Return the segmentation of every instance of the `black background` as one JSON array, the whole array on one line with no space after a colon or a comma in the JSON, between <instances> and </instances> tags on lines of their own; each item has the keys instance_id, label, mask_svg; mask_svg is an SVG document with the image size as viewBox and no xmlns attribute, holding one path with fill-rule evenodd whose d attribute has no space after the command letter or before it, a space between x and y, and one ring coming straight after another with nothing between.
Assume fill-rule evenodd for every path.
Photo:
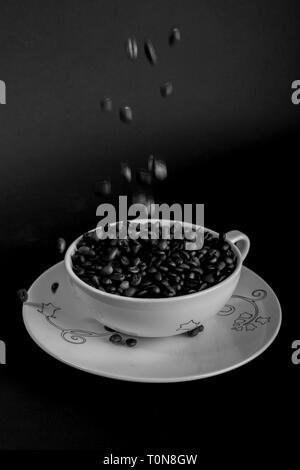
<instances>
[{"instance_id":1,"label":"black background","mask_svg":"<svg viewBox=\"0 0 300 470\"><path fill-rule=\"evenodd\" d=\"M188 448L201 453L210 444L216 445L224 457L231 459L239 449L252 458L258 449L267 451L288 432L290 457L294 448L291 421L297 422L296 389L297 367L291 364L291 342L299 337L297 289L292 276L298 252L297 170L300 108L291 104L291 83L300 75L299 2L290 0L165 1L34 1L2 0L0 7L0 78L7 84L7 104L0 106L0 178L2 306L1 310L0 337L7 344L7 365L0 367L0 450L94 450L97 456L113 452L125 455L174 449L178 453ZM119 170L120 161L128 160L133 166L144 167L151 152L168 161L169 179L155 188L156 202L205 203L205 226L218 230L240 229L249 235L252 245L246 264L264 278L277 293L283 309L283 323L279 336L269 349L253 362L226 375L189 383L157 385L120 382L92 376L65 366L47 355L34 344L25 331L15 293L17 288L30 285L38 275L60 259L55 247L56 238L63 235L69 242L96 224L96 207L102 201L93 194L96 179L112 178L114 197L122 191ZM159 55L159 64L152 68L142 56L132 64L124 54L124 40L135 35L140 44L149 36L155 44ZM135 120L129 127L119 122L117 110L120 104L131 104ZM182 43L170 50L167 40L169 29L176 24L182 30ZM160 97L159 87L166 79L174 82L174 94L165 100ZM115 111L109 116L100 112L100 99L112 96ZM210 453L212 463L220 453Z\"/></svg>"}]
</instances>

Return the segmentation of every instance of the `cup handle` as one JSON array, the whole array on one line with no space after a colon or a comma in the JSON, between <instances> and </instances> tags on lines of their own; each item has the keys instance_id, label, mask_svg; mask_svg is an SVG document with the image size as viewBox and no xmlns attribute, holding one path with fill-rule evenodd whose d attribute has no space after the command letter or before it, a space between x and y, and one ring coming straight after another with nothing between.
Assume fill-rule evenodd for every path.
<instances>
[{"instance_id":1,"label":"cup handle","mask_svg":"<svg viewBox=\"0 0 300 470\"><path fill-rule=\"evenodd\" d=\"M250 246L250 241L247 235L237 230L233 230L226 233L226 240L234 244L237 244L237 247L240 252L242 260L243 262L246 257L248 253Z\"/></svg>"}]
</instances>

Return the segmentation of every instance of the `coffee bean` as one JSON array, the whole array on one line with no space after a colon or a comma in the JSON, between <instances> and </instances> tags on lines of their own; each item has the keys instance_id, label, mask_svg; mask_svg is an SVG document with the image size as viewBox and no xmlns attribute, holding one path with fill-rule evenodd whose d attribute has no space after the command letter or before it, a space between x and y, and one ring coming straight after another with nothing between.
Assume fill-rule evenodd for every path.
<instances>
[{"instance_id":1,"label":"coffee bean","mask_svg":"<svg viewBox=\"0 0 300 470\"><path fill-rule=\"evenodd\" d=\"M128 106L121 106L119 112L120 120L125 123L129 123L133 120L133 116L132 109Z\"/></svg>"},{"instance_id":2,"label":"coffee bean","mask_svg":"<svg viewBox=\"0 0 300 470\"><path fill-rule=\"evenodd\" d=\"M144 48L145 54L148 60L152 65L156 65L157 63L157 55L154 47L152 42L150 40L146 40L144 44Z\"/></svg>"},{"instance_id":3,"label":"coffee bean","mask_svg":"<svg viewBox=\"0 0 300 470\"><path fill-rule=\"evenodd\" d=\"M103 286L107 286L112 284L112 280L109 278L106 277L101 280L103 281L101 281Z\"/></svg>"},{"instance_id":4,"label":"coffee bean","mask_svg":"<svg viewBox=\"0 0 300 470\"><path fill-rule=\"evenodd\" d=\"M154 267L152 267L148 269L147 272L149 274L153 274L157 273L157 269Z\"/></svg>"},{"instance_id":5,"label":"coffee bean","mask_svg":"<svg viewBox=\"0 0 300 470\"><path fill-rule=\"evenodd\" d=\"M104 180L100 181L97 181L95 184L95 194L101 196L106 196L110 194L111 192L111 182L108 180Z\"/></svg>"},{"instance_id":6,"label":"coffee bean","mask_svg":"<svg viewBox=\"0 0 300 470\"><path fill-rule=\"evenodd\" d=\"M192 337L196 336L197 335L201 332L202 332L204 328L203 325L201 325L197 327L192 330L190 330L187 332L187 336Z\"/></svg>"},{"instance_id":7,"label":"coffee bean","mask_svg":"<svg viewBox=\"0 0 300 470\"><path fill-rule=\"evenodd\" d=\"M162 280L162 276L161 272L156 272L155 277L154 275L154 279L157 281L161 281Z\"/></svg>"},{"instance_id":8,"label":"coffee bean","mask_svg":"<svg viewBox=\"0 0 300 470\"><path fill-rule=\"evenodd\" d=\"M121 282L121 283L119 287L123 290L125 290L129 288L130 286L129 281L125 281Z\"/></svg>"},{"instance_id":9,"label":"coffee bean","mask_svg":"<svg viewBox=\"0 0 300 470\"><path fill-rule=\"evenodd\" d=\"M140 271L145 271L147 268L147 264L145 263L140 263L139 267ZM145 272L144 274L146 274Z\"/></svg>"},{"instance_id":10,"label":"coffee bean","mask_svg":"<svg viewBox=\"0 0 300 470\"><path fill-rule=\"evenodd\" d=\"M218 262L217 268L220 272L222 270L226 267L226 263L222 261L219 263Z\"/></svg>"},{"instance_id":11,"label":"coffee bean","mask_svg":"<svg viewBox=\"0 0 300 470\"><path fill-rule=\"evenodd\" d=\"M123 274L123 270L122 267L118 266L115 261L114 263L113 261L112 265L115 273Z\"/></svg>"},{"instance_id":12,"label":"coffee bean","mask_svg":"<svg viewBox=\"0 0 300 470\"><path fill-rule=\"evenodd\" d=\"M99 287L99 281L97 276L93 276L91 280L92 280L93 284L95 284L96 287Z\"/></svg>"},{"instance_id":13,"label":"coffee bean","mask_svg":"<svg viewBox=\"0 0 300 470\"><path fill-rule=\"evenodd\" d=\"M164 255L164 249L165 251L168 247L168 242L166 240L162 240L158 242L158 246L159 250L160 250L162 251L158 254Z\"/></svg>"},{"instance_id":14,"label":"coffee bean","mask_svg":"<svg viewBox=\"0 0 300 470\"><path fill-rule=\"evenodd\" d=\"M60 237L59 239L58 237L57 243L57 247L60 254L64 253L64 252L66 248L66 242L64 238Z\"/></svg>"},{"instance_id":15,"label":"coffee bean","mask_svg":"<svg viewBox=\"0 0 300 470\"><path fill-rule=\"evenodd\" d=\"M132 273L139 273L140 270L139 269L137 266L130 266L129 268L128 266L128 271L130 271Z\"/></svg>"},{"instance_id":16,"label":"coffee bean","mask_svg":"<svg viewBox=\"0 0 300 470\"><path fill-rule=\"evenodd\" d=\"M141 282L142 278L141 274L134 274L131 279L130 282L131 286L135 286L134 287L138 286Z\"/></svg>"},{"instance_id":17,"label":"coffee bean","mask_svg":"<svg viewBox=\"0 0 300 470\"><path fill-rule=\"evenodd\" d=\"M136 294L137 289L133 287L130 287L124 291L124 295L128 297L130 297L134 296L135 292Z\"/></svg>"},{"instance_id":18,"label":"coffee bean","mask_svg":"<svg viewBox=\"0 0 300 470\"><path fill-rule=\"evenodd\" d=\"M167 257L165 254L165 252L160 250L155 250L154 254L159 257L159 259L160 263L164 261Z\"/></svg>"},{"instance_id":19,"label":"coffee bean","mask_svg":"<svg viewBox=\"0 0 300 470\"><path fill-rule=\"evenodd\" d=\"M210 284L215 282L215 279L213 275L212 274L208 274L203 277L204 281Z\"/></svg>"},{"instance_id":20,"label":"coffee bean","mask_svg":"<svg viewBox=\"0 0 300 470\"><path fill-rule=\"evenodd\" d=\"M74 272L78 275L76 276L82 276L84 273L85 272L83 268L80 268L76 266L73 267Z\"/></svg>"},{"instance_id":21,"label":"coffee bean","mask_svg":"<svg viewBox=\"0 0 300 470\"><path fill-rule=\"evenodd\" d=\"M104 267L102 270L102 273L106 275L111 275L113 272L113 268L111 264L109 264L105 266Z\"/></svg>"},{"instance_id":22,"label":"coffee bean","mask_svg":"<svg viewBox=\"0 0 300 470\"><path fill-rule=\"evenodd\" d=\"M140 297L145 296L148 292L148 290L146 289L144 289L142 290L137 293L138 297Z\"/></svg>"},{"instance_id":23,"label":"coffee bean","mask_svg":"<svg viewBox=\"0 0 300 470\"><path fill-rule=\"evenodd\" d=\"M167 167L165 162L161 160L155 160L154 163L154 174L156 179L161 181L167 178Z\"/></svg>"},{"instance_id":24,"label":"coffee bean","mask_svg":"<svg viewBox=\"0 0 300 470\"><path fill-rule=\"evenodd\" d=\"M111 98L104 98L100 103L101 110L104 112L111 112L113 109L113 104Z\"/></svg>"},{"instance_id":25,"label":"coffee bean","mask_svg":"<svg viewBox=\"0 0 300 470\"><path fill-rule=\"evenodd\" d=\"M139 251L141 249L141 245L139 243L135 243L133 247L132 246L132 250L133 254L134 254L136 255Z\"/></svg>"},{"instance_id":26,"label":"coffee bean","mask_svg":"<svg viewBox=\"0 0 300 470\"><path fill-rule=\"evenodd\" d=\"M180 28L175 27L170 31L169 38L169 45L172 46L173 46L178 43L181 39L181 33L179 29Z\"/></svg>"},{"instance_id":27,"label":"coffee bean","mask_svg":"<svg viewBox=\"0 0 300 470\"><path fill-rule=\"evenodd\" d=\"M162 281L161 283L164 287L169 293L175 294L176 292L173 287L171 287L167 281Z\"/></svg>"},{"instance_id":28,"label":"coffee bean","mask_svg":"<svg viewBox=\"0 0 300 470\"><path fill-rule=\"evenodd\" d=\"M187 292L187 294L193 294L197 292L197 290L195 289L189 289Z\"/></svg>"},{"instance_id":29,"label":"coffee bean","mask_svg":"<svg viewBox=\"0 0 300 470\"><path fill-rule=\"evenodd\" d=\"M51 291L55 294L59 286L59 283L58 282L54 282L51 286Z\"/></svg>"},{"instance_id":30,"label":"coffee bean","mask_svg":"<svg viewBox=\"0 0 300 470\"><path fill-rule=\"evenodd\" d=\"M224 259L224 262L228 265L232 265L234 262L233 258L232 258L228 256Z\"/></svg>"},{"instance_id":31,"label":"coffee bean","mask_svg":"<svg viewBox=\"0 0 300 470\"><path fill-rule=\"evenodd\" d=\"M131 263L130 262L127 256L121 256L120 260L123 266L127 266Z\"/></svg>"},{"instance_id":32,"label":"coffee bean","mask_svg":"<svg viewBox=\"0 0 300 470\"><path fill-rule=\"evenodd\" d=\"M122 281L125 279L125 275L121 273L113 273L110 277L111 280Z\"/></svg>"},{"instance_id":33,"label":"coffee bean","mask_svg":"<svg viewBox=\"0 0 300 470\"><path fill-rule=\"evenodd\" d=\"M137 257L133 259L132 262L133 266L138 266L140 264L141 260L139 257Z\"/></svg>"},{"instance_id":34,"label":"coffee bean","mask_svg":"<svg viewBox=\"0 0 300 470\"><path fill-rule=\"evenodd\" d=\"M126 340L126 344L128 347L132 347L136 346L137 342L137 340L133 338L129 338L127 339Z\"/></svg>"},{"instance_id":35,"label":"coffee bean","mask_svg":"<svg viewBox=\"0 0 300 470\"><path fill-rule=\"evenodd\" d=\"M116 288L115 286L110 285L106 287L106 291L109 293L115 293L117 289Z\"/></svg>"},{"instance_id":36,"label":"coffee bean","mask_svg":"<svg viewBox=\"0 0 300 470\"><path fill-rule=\"evenodd\" d=\"M128 38L125 45L127 56L132 60L133 60L137 59L138 55L138 49L137 42L135 38Z\"/></svg>"},{"instance_id":37,"label":"coffee bean","mask_svg":"<svg viewBox=\"0 0 300 470\"><path fill-rule=\"evenodd\" d=\"M153 294L158 295L159 295L161 291L159 287L158 286L154 286L152 289Z\"/></svg>"},{"instance_id":38,"label":"coffee bean","mask_svg":"<svg viewBox=\"0 0 300 470\"><path fill-rule=\"evenodd\" d=\"M81 246L78 250L79 253L85 256L91 256L91 252L92 250L92 255L96 255L94 254L96 253L87 246Z\"/></svg>"},{"instance_id":39,"label":"coffee bean","mask_svg":"<svg viewBox=\"0 0 300 470\"><path fill-rule=\"evenodd\" d=\"M190 266L188 264L184 263L183 262L180 266L181 269L184 270L190 270Z\"/></svg>"},{"instance_id":40,"label":"coffee bean","mask_svg":"<svg viewBox=\"0 0 300 470\"><path fill-rule=\"evenodd\" d=\"M132 180L132 173L131 169L126 163L122 163L121 166L121 174L128 183L130 183Z\"/></svg>"},{"instance_id":41,"label":"coffee bean","mask_svg":"<svg viewBox=\"0 0 300 470\"><path fill-rule=\"evenodd\" d=\"M158 266L158 269L163 272L168 272L169 270L169 268L165 266Z\"/></svg>"},{"instance_id":42,"label":"coffee bean","mask_svg":"<svg viewBox=\"0 0 300 470\"><path fill-rule=\"evenodd\" d=\"M230 247L229 243L223 243L221 247L222 251L227 251Z\"/></svg>"},{"instance_id":43,"label":"coffee bean","mask_svg":"<svg viewBox=\"0 0 300 470\"><path fill-rule=\"evenodd\" d=\"M115 344L121 343L122 341L122 336L116 333L112 335L111 335L109 339L109 341Z\"/></svg>"},{"instance_id":44,"label":"coffee bean","mask_svg":"<svg viewBox=\"0 0 300 470\"><path fill-rule=\"evenodd\" d=\"M22 302L26 302L28 299L28 293L26 289L22 288L17 291L17 295L20 301Z\"/></svg>"},{"instance_id":45,"label":"coffee bean","mask_svg":"<svg viewBox=\"0 0 300 470\"><path fill-rule=\"evenodd\" d=\"M188 263L190 267L191 265L192 269L193 267L198 268L200 263L199 263L198 259L197 261L191 260L192 261L188 261L190 262Z\"/></svg>"},{"instance_id":46,"label":"coffee bean","mask_svg":"<svg viewBox=\"0 0 300 470\"><path fill-rule=\"evenodd\" d=\"M199 291L201 291L205 290L208 286L208 284L206 283L204 283L200 286Z\"/></svg>"},{"instance_id":47,"label":"coffee bean","mask_svg":"<svg viewBox=\"0 0 300 470\"><path fill-rule=\"evenodd\" d=\"M115 259L119 252L118 248L114 248L109 250L107 258L109 261L113 261Z\"/></svg>"},{"instance_id":48,"label":"coffee bean","mask_svg":"<svg viewBox=\"0 0 300 470\"><path fill-rule=\"evenodd\" d=\"M218 249L214 249L210 251L209 254L210 257L214 257L219 258L221 255L220 251L216 250Z\"/></svg>"},{"instance_id":49,"label":"coffee bean","mask_svg":"<svg viewBox=\"0 0 300 470\"><path fill-rule=\"evenodd\" d=\"M167 264L167 265L169 268L173 268L177 266L176 263L170 260Z\"/></svg>"},{"instance_id":50,"label":"coffee bean","mask_svg":"<svg viewBox=\"0 0 300 470\"><path fill-rule=\"evenodd\" d=\"M160 88L160 92L162 97L166 97L170 96L173 92L173 86L172 82L168 81L169 82L165 82Z\"/></svg>"}]
</instances>

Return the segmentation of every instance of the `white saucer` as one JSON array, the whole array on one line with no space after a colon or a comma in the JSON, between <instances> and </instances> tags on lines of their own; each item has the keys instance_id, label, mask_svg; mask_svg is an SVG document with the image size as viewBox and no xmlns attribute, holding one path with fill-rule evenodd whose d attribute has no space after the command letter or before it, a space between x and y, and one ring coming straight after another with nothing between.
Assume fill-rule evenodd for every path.
<instances>
[{"instance_id":1,"label":"white saucer","mask_svg":"<svg viewBox=\"0 0 300 470\"><path fill-rule=\"evenodd\" d=\"M63 261L46 271L34 282L29 291L29 303L23 304L23 317L26 328L33 339L42 349L60 361L77 368L97 375L124 380L144 382L173 382L193 380L224 373L247 363L263 352L274 340L280 328L281 320L281 312L280 305L274 293L264 280L247 268L243 266L240 280L234 295L222 311L204 324L204 331L195 337L179 336L158 339L140 338L136 346L132 348L122 345L112 344L109 340L110 335L98 321L92 317L72 291L66 276ZM54 295L51 290L51 285L55 282L59 282L59 288Z\"/></svg>"}]
</instances>

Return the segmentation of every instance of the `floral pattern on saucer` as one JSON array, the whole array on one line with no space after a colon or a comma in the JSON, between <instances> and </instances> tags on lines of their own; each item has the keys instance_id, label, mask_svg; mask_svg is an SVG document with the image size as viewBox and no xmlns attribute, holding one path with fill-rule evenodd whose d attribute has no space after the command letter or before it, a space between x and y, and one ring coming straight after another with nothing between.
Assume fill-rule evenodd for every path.
<instances>
[{"instance_id":1,"label":"floral pattern on saucer","mask_svg":"<svg viewBox=\"0 0 300 470\"><path fill-rule=\"evenodd\" d=\"M233 294L232 299L240 299L248 303L251 307L253 311L247 312L249 311L240 313L238 317L234 321L231 329L238 332L247 331L247 332L256 330L260 326L270 322L271 318L270 316L265 316L260 313L259 308L256 302L264 299L267 295L267 291L262 289L257 289L252 292L251 297ZM226 304L224 308L217 314L220 316L227 316L231 315L236 312L236 307L230 304Z\"/></svg>"}]
</instances>

